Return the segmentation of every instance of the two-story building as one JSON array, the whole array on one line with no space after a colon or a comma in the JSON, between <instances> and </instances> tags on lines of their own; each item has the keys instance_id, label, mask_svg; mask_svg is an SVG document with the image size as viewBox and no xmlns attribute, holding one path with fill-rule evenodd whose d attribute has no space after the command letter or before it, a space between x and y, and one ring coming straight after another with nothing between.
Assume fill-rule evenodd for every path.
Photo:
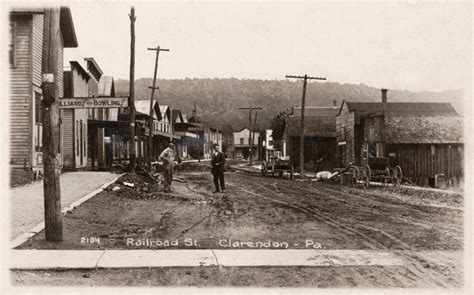
<instances>
[{"instance_id":1,"label":"two-story building","mask_svg":"<svg viewBox=\"0 0 474 295\"><path fill-rule=\"evenodd\" d=\"M71 170L86 168L88 156L88 109L77 109L71 108L62 110L62 127L63 157L64 169ZM70 61L70 69L64 72L64 100L71 98L79 98L86 99L89 95L89 89L88 84L92 76L83 68L79 62L75 61Z\"/></svg>"},{"instance_id":2,"label":"two-story building","mask_svg":"<svg viewBox=\"0 0 474 295\"><path fill-rule=\"evenodd\" d=\"M250 150L252 147L252 158L255 159L259 158L259 152L260 132L256 131L252 133L253 140L253 144L251 146L250 130L246 127L240 130L233 133L233 139L234 153L233 157L238 158L243 158L247 159L250 155Z\"/></svg>"},{"instance_id":3,"label":"two-story building","mask_svg":"<svg viewBox=\"0 0 474 295\"><path fill-rule=\"evenodd\" d=\"M43 43L43 33L45 29L44 8L14 8L10 11L9 28L9 54L10 76L10 155L9 155L12 179L16 177L30 179L42 171L43 164L42 159L42 116L43 112L41 107L42 95L42 61L43 51L48 50ZM64 81L63 76L63 48L73 48L78 46L72 16L69 8L60 7L60 32L58 58L58 66L55 72L59 95L63 96ZM58 149L59 153L58 160L62 163L62 149L61 140L59 140ZM60 134L62 128L60 124Z\"/></svg>"}]
</instances>

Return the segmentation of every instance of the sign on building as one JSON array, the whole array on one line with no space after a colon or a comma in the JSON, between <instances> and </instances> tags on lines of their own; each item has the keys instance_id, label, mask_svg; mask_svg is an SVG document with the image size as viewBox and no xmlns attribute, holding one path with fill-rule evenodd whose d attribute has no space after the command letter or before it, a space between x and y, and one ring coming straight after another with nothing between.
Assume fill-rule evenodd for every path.
<instances>
[{"instance_id":1,"label":"sign on building","mask_svg":"<svg viewBox=\"0 0 474 295\"><path fill-rule=\"evenodd\" d=\"M65 109L88 108L120 108L128 106L128 97L81 97L79 98L63 98L59 100L59 108Z\"/></svg>"}]
</instances>

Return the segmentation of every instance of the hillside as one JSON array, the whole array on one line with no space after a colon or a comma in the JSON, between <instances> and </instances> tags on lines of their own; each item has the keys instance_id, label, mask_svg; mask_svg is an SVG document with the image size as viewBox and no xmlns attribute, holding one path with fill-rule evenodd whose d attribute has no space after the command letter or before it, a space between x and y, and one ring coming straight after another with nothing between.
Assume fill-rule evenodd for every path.
<instances>
[{"instance_id":1,"label":"hillside","mask_svg":"<svg viewBox=\"0 0 474 295\"><path fill-rule=\"evenodd\" d=\"M155 93L155 99L158 99L160 104L169 105L191 116L194 101L196 101L199 118L210 123L219 124L230 124L236 129L248 126L248 111L238 110L239 107L257 106L265 108L258 113L257 122L258 128L268 128L270 119L281 111L301 104L302 81L274 80L252 80L231 78L229 79L192 79L158 80L157 84L161 89ZM380 89L361 84L342 84L334 82L314 82L308 83L306 101L306 106L331 106L336 99L338 106L343 100L360 101L380 101ZM462 113L462 90L451 90L440 92L415 92L395 90L388 90L388 102L416 101L425 102L450 102L461 115ZM137 100L150 98L151 90L147 88L152 85L152 78L143 78L135 81L135 96ZM129 85L128 80L116 80L115 85L116 95L128 95Z\"/></svg>"}]
</instances>

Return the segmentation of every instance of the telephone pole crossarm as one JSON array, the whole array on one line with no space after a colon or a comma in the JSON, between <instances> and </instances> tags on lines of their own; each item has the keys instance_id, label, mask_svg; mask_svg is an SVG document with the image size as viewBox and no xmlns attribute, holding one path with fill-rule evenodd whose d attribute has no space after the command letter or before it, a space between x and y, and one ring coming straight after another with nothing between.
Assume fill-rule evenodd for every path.
<instances>
[{"instance_id":1,"label":"telephone pole crossarm","mask_svg":"<svg viewBox=\"0 0 474 295\"><path fill-rule=\"evenodd\" d=\"M320 77L304 76L287 75L284 77L288 78L292 78L303 79L307 78L305 79L318 80L326 80L326 78Z\"/></svg>"}]
</instances>

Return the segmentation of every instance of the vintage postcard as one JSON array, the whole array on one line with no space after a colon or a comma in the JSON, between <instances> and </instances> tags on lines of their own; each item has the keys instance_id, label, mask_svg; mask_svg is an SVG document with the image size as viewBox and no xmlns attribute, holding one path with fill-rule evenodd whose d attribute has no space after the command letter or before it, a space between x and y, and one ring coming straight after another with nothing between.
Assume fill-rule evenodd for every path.
<instances>
[{"instance_id":1,"label":"vintage postcard","mask_svg":"<svg viewBox=\"0 0 474 295\"><path fill-rule=\"evenodd\" d=\"M11 293L48 289L56 293L66 288L89 287L80 292L98 292L119 287L121 292L132 292L138 287L153 291L199 292L308 293L327 291L362 292L417 292L421 290L468 293L473 284L470 280L472 204L469 192L472 95L472 3L422 2L347 2L205 1L151 2L76 1L72 2L3 2L2 7L2 115L3 223L4 268L2 290Z\"/></svg>"}]
</instances>

